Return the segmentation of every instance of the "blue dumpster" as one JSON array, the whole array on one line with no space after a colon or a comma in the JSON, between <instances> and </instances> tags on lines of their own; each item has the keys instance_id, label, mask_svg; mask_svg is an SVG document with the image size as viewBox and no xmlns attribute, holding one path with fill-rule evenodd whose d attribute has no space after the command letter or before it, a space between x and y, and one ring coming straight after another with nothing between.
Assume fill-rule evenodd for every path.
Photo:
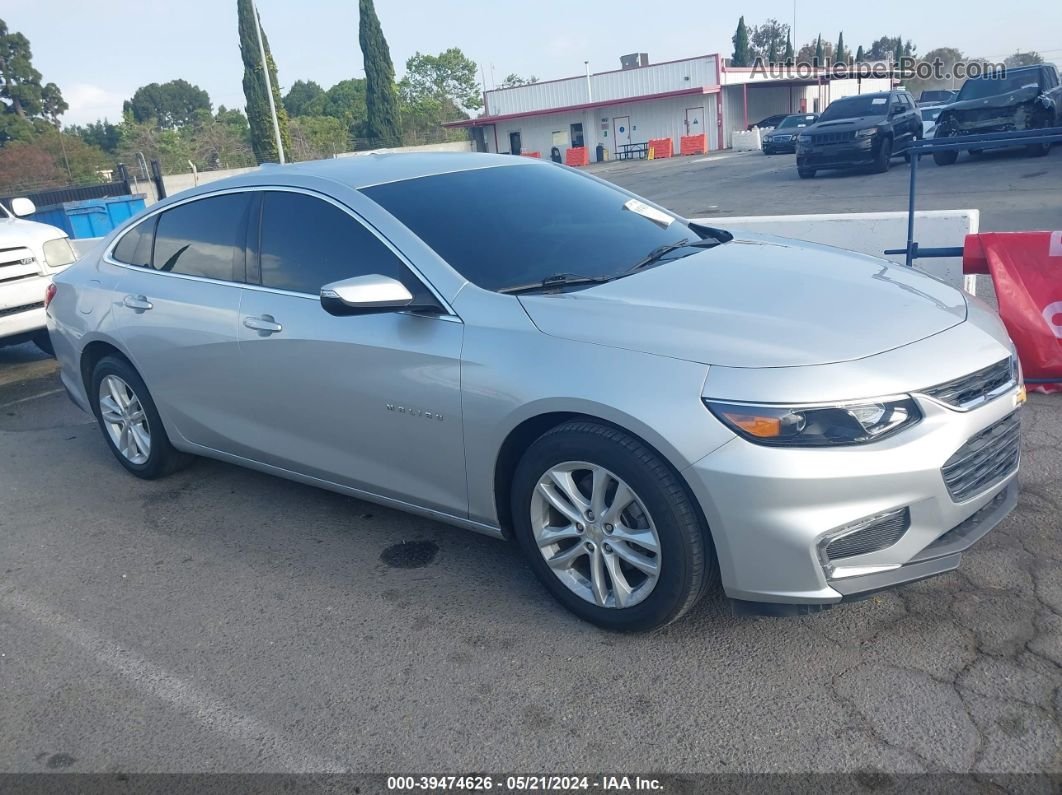
<instances>
[{"instance_id":1,"label":"blue dumpster","mask_svg":"<svg viewBox=\"0 0 1062 795\"><path fill-rule=\"evenodd\" d=\"M137 194L128 196L111 197L61 203L38 208L29 219L64 229L71 238L91 238L104 236L125 221L145 208L145 194Z\"/></svg>"}]
</instances>

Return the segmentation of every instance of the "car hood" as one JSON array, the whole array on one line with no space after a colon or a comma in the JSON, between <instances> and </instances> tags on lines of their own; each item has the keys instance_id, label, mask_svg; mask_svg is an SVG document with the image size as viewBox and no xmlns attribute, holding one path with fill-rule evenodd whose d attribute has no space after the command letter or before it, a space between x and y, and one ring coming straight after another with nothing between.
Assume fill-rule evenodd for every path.
<instances>
[{"instance_id":1,"label":"car hood","mask_svg":"<svg viewBox=\"0 0 1062 795\"><path fill-rule=\"evenodd\" d=\"M733 241L592 288L564 293L523 295L519 299L532 321L543 332L552 336L708 364L754 368L816 365L859 359L902 346L941 332L966 320L967 305L961 292L924 273L880 259L835 248L762 235L736 234Z\"/></svg>"},{"instance_id":2,"label":"car hood","mask_svg":"<svg viewBox=\"0 0 1062 795\"><path fill-rule=\"evenodd\" d=\"M1008 92L988 97L950 103L942 113L959 114L970 111L979 111L989 108L1004 108L1029 102L1035 101L1042 93L1036 83Z\"/></svg>"},{"instance_id":3,"label":"car hood","mask_svg":"<svg viewBox=\"0 0 1062 795\"><path fill-rule=\"evenodd\" d=\"M46 242L53 239L67 236L66 232L54 226L16 218L5 218L0 215L0 248L11 248L22 246L38 249Z\"/></svg>"},{"instance_id":4,"label":"car hood","mask_svg":"<svg viewBox=\"0 0 1062 795\"><path fill-rule=\"evenodd\" d=\"M873 115L859 117L833 120L817 123L809 128L805 128L805 131L822 132L835 132L854 131L878 126L886 120L885 116Z\"/></svg>"}]
</instances>

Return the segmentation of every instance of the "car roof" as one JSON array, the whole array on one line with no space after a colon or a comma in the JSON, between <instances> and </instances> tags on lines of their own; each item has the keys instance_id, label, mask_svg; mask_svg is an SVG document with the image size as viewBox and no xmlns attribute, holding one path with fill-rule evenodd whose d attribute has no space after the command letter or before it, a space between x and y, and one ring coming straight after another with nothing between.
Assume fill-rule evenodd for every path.
<instances>
[{"instance_id":1,"label":"car roof","mask_svg":"<svg viewBox=\"0 0 1062 795\"><path fill-rule=\"evenodd\" d=\"M903 90L899 89L895 89L891 91L865 93L853 95L848 95L832 101L835 102L840 102L848 100L853 100L863 98L876 98L887 97L894 93L907 93Z\"/></svg>"},{"instance_id":2,"label":"car roof","mask_svg":"<svg viewBox=\"0 0 1062 795\"><path fill-rule=\"evenodd\" d=\"M252 171L207 184L212 189L259 185L298 176L326 179L354 189L362 189L375 185L455 172L505 166L525 166L542 165L537 159L482 153L459 152L425 152L421 153L378 153L313 161L298 162L284 165L267 163Z\"/></svg>"}]
</instances>

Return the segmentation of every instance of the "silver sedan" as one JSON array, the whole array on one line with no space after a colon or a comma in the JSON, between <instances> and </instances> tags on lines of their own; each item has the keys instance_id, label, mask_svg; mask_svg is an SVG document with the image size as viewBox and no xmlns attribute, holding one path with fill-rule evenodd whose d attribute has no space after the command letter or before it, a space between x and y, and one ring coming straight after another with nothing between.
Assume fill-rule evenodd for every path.
<instances>
[{"instance_id":1,"label":"silver sedan","mask_svg":"<svg viewBox=\"0 0 1062 795\"><path fill-rule=\"evenodd\" d=\"M957 567L962 553L1015 506L1022 386L1014 349L997 316L975 299L916 270L827 247L716 229L684 219L607 183L551 163L499 155L376 155L262 169L181 194L148 209L54 281L46 313L64 384L76 404L94 414L117 461L139 478L158 478L202 455L362 498L519 543L546 589L577 615L608 628L644 631L676 620L719 583L739 611L803 614Z\"/></svg>"}]
</instances>

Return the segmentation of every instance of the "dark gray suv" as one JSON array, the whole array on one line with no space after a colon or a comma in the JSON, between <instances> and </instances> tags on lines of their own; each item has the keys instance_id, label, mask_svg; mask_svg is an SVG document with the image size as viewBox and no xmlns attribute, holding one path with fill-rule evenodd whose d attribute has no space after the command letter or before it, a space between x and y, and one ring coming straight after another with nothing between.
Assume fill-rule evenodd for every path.
<instances>
[{"instance_id":1,"label":"dark gray suv","mask_svg":"<svg viewBox=\"0 0 1062 795\"><path fill-rule=\"evenodd\" d=\"M864 167L868 166L878 173L889 170L892 157L905 151L913 141L922 138L922 119L911 94L903 89L886 92L850 96L833 101L814 125L801 132L797 138L797 167L800 178L813 178L818 170Z\"/></svg>"}]
</instances>

